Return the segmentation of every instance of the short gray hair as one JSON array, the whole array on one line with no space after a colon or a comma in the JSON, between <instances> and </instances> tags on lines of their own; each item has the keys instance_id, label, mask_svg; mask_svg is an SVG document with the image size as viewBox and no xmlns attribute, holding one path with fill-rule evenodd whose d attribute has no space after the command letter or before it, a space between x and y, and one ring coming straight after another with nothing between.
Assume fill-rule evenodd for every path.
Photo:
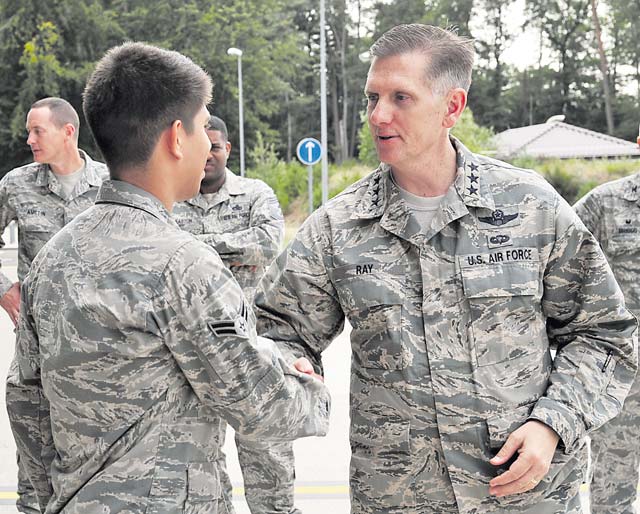
<instances>
[{"instance_id":1,"label":"short gray hair","mask_svg":"<svg viewBox=\"0 0 640 514\"><path fill-rule=\"evenodd\" d=\"M471 82L471 77L475 53L472 39L459 36L455 32L437 27L423 24L401 24L390 29L374 42L370 49L371 57L384 57L403 54L415 51L422 51L426 57L426 78L431 84L433 92L437 94L445 94L453 88L461 88L468 92Z\"/></svg>"},{"instance_id":2,"label":"short gray hair","mask_svg":"<svg viewBox=\"0 0 640 514\"><path fill-rule=\"evenodd\" d=\"M59 129L68 123L72 125L75 129L74 137L77 141L79 133L79 117L76 111L68 101L58 97L47 97L34 102L29 109L47 108L50 110L52 123Z\"/></svg>"}]
</instances>

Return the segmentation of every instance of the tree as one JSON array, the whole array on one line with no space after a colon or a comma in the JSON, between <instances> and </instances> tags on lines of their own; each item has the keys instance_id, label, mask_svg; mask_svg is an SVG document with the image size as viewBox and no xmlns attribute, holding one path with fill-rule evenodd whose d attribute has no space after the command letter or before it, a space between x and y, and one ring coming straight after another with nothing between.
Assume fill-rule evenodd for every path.
<instances>
[{"instance_id":1,"label":"tree","mask_svg":"<svg viewBox=\"0 0 640 514\"><path fill-rule=\"evenodd\" d=\"M0 17L5 21L0 31L0 113L8 122L0 128L0 149L4 157L0 177L10 169L26 162L32 157L25 143L24 129L26 113L32 103L42 97L58 95L68 100L78 112L81 119L80 146L99 158L98 152L83 120L81 104L81 96L85 82L95 62L107 48L119 40L121 33L111 14L105 11L99 0L69 0L65 2L43 2L36 0L5 0L0 3Z\"/></svg>"},{"instance_id":2,"label":"tree","mask_svg":"<svg viewBox=\"0 0 640 514\"><path fill-rule=\"evenodd\" d=\"M581 80L580 73L588 53L587 37L589 28L584 21L588 15L589 0L527 0L527 7L530 17L528 22L541 28L542 34L546 37L545 42L556 54L558 61L558 80L562 102L561 112L565 115L569 114L572 97L572 87Z\"/></svg>"},{"instance_id":3,"label":"tree","mask_svg":"<svg viewBox=\"0 0 640 514\"><path fill-rule=\"evenodd\" d=\"M608 134L612 135L614 131L614 126L612 110L612 94L609 81L609 76L608 65L603 43L600 23L597 11L597 0L591 0L591 12L594 26L595 36L597 46L600 60L600 67L602 75L602 83L603 87Z\"/></svg>"},{"instance_id":4,"label":"tree","mask_svg":"<svg viewBox=\"0 0 640 514\"><path fill-rule=\"evenodd\" d=\"M505 21L505 12L513 0L484 0L478 4L477 16L483 18L483 25L487 33L486 39L476 38L480 58L483 64L475 73L475 83L474 92L479 93L473 99L475 111L484 124L501 130L508 126L509 113L505 102L502 101L502 94L507 82L506 70L502 59L502 55L514 37Z\"/></svg>"}]
</instances>

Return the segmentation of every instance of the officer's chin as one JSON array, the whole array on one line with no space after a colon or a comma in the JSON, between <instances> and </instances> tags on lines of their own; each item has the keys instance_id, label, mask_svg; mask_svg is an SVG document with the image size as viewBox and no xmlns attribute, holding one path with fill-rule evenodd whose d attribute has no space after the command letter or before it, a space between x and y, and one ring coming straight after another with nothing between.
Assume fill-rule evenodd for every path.
<instances>
[{"instance_id":1,"label":"officer's chin","mask_svg":"<svg viewBox=\"0 0 640 514\"><path fill-rule=\"evenodd\" d=\"M41 151L32 151L33 161L41 164L47 164L45 161Z\"/></svg>"}]
</instances>

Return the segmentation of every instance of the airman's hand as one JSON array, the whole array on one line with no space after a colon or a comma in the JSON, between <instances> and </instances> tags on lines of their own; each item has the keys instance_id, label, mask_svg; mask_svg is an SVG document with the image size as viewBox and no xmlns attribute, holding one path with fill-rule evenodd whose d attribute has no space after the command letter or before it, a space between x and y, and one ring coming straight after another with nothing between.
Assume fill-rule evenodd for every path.
<instances>
[{"instance_id":1,"label":"airman's hand","mask_svg":"<svg viewBox=\"0 0 640 514\"><path fill-rule=\"evenodd\" d=\"M0 305L8 314L15 327L18 322L20 306L20 283L16 281L0 300Z\"/></svg>"},{"instance_id":2,"label":"airman's hand","mask_svg":"<svg viewBox=\"0 0 640 514\"><path fill-rule=\"evenodd\" d=\"M298 371L305 374L309 375L323 382L324 382L323 376L316 374L312 365L308 359L303 357L298 359L293 363L293 367Z\"/></svg>"}]
</instances>

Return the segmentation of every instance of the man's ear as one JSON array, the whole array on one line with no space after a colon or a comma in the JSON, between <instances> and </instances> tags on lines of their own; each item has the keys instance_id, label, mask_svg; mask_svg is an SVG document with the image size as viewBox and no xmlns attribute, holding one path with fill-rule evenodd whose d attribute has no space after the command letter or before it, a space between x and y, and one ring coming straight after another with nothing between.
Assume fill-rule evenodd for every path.
<instances>
[{"instance_id":1,"label":"man's ear","mask_svg":"<svg viewBox=\"0 0 640 514\"><path fill-rule=\"evenodd\" d=\"M447 96L446 104L447 108L443 121L443 126L448 129L453 128L465 109L467 101L467 94L465 90L461 88L455 88L450 90Z\"/></svg>"},{"instance_id":2,"label":"man's ear","mask_svg":"<svg viewBox=\"0 0 640 514\"><path fill-rule=\"evenodd\" d=\"M182 144L182 136L184 132L184 128L181 120L174 120L170 127L163 132L162 138L165 142L166 147L169 153L176 159L182 159L184 155Z\"/></svg>"},{"instance_id":3,"label":"man's ear","mask_svg":"<svg viewBox=\"0 0 640 514\"><path fill-rule=\"evenodd\" d=\"M66 136L71 139L75 138L76 129L73 124L69 123L66 123L63 127Z\"/></svg>"}]
</instances>

